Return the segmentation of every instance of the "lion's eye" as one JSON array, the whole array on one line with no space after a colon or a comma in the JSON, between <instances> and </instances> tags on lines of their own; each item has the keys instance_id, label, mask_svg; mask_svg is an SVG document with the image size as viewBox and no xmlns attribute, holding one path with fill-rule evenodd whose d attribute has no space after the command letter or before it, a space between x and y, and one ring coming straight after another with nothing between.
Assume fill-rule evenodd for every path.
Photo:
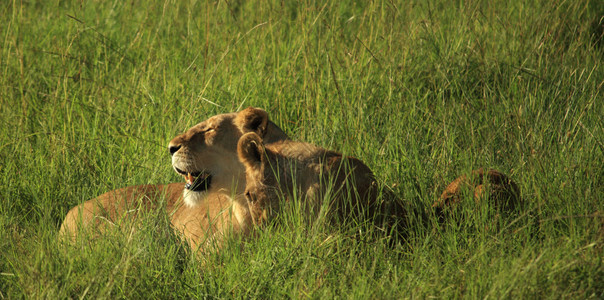
<instances>
[{"instance_id":1,"label":"lion's eye","mask_svg":"<svg viewBox=\"0 0 604 300\"><path fill-rule=\"evenodd\" d=\"M246 199L251 202L254 202L254 199L252 195L249 191L246 191L245 194Z\"/></svg>"}]
</instances>

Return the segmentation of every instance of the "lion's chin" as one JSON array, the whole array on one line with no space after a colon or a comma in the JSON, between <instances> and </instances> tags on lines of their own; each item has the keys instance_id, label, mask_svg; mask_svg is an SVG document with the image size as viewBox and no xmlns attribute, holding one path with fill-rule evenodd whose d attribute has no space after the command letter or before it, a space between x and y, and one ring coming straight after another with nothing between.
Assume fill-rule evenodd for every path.
<instances>
[{"instance_id":1,"label":"lion's chin","mask_svg":"<svg viewBox=\"0 0 604 300\"><path fill-rule=\"evenodd\" d=\"M204 190L205 191L197 191L186 189L183 192L183 198L184 202L187 206L191 207L195 206L204 200L207 196L208 192Z\"/></svg>"}]
</instances>

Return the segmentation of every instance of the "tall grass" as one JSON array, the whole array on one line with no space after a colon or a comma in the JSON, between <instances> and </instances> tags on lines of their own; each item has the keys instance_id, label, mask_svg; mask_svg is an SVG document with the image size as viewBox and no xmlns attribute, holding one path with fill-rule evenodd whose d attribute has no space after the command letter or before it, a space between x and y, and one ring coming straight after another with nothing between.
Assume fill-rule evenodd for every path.
<instances>
[{"instance_id":1,"label":"tall grass","mask_svg":"<svg viewBox=\"0 0 604 300\"><path fill-rule=\"evenodd\" d=\"M68 297L145 298L167 297L354 298L449 297L470 298L602 298L604 271L602 260L604 190L603 165L603 44L595 34L593 22L602 16L604 6L597 1L242 1L11 1L0 5L0 298L64 298ZM202 261L191 258L189 251L174 240L162 215L149 215L142 230L67 247L56 242L58 227L69 208L109 190L134 184L175 182L181 179L171 170L166 147L170 138L211 115L251 106L263 107L291 137L359 157L410 206L409 241L395 247L370 233L358 235L355 228L337 228L303 221L293 208L251 241L232 240L222 252L210 254ZM499 216L494 208L465 199L457 221L439 225L429 207L449 181L480 166L500 169L519 183L526 206L511 216Z\"/></svg>"}]
</instances>

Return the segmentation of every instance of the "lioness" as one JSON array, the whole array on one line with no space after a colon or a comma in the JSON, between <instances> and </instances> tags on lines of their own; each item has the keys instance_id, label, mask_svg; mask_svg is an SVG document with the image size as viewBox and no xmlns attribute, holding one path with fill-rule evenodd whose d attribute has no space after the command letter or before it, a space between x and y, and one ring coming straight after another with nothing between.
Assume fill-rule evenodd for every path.
<instances>
[{"instance_id":1,"label":"lioness","mask_svg":"<svg viewBox=\"0 0 604 300\"><path fill-rule=\"evenodd\" d=\"M291 199L293 195L305 202L308 213L316 213L321 207L326 196L333 200L329 205L329 215L343 220L350 217L375 217L380 224L391 226L395 223L401 225L405 224L405 211L400 203L386 190L380 191L373 173L363 162L353 157L345 156L337 152L328 150L305 143L286 140L264 145L260 136L252 132L243 135L239 141L237 149L240 160L246 168L246 183L245 194L254 223L261 224L271 219L279 208L280 199ZM379 197L381 192L384 197Z\"/></svg>"},{"instance_id":2,"label":"lioness","mask_svg":"<svg viewBox=\"0 0 604 300\"><path fill-rule=\"evenodd\" d=\"M236 221L238 224L232 224L235 231L245 233L251 223L246 201L235 195L244 193L245 183L245 170L236 153L238 139L245 133L252 132L263 137L267 143L271 143L288 139L287 135L278 127L268 119L268 115L264 110L250 107L239 112L216 115L194 126L183 134L176 137L169 143L169 151L172 156L172 167L185 178L185 183L175 183L163 185L145 185L128 187L109 192L76 206L68 212L61 226L59 234L73 241L78 237L79 228L91 229L102 234L108 226L124 219L133 220L139 212L157 209L160 198L165 200L167 212L171 214L171 221L174 228L182 233L194 248L207 238L202 233L215 229L219 231L226 227L225 223ZM214 221L221 226L210 225ZM228 217L221 215L228 212Z\"/></svg>"}]
</instances>

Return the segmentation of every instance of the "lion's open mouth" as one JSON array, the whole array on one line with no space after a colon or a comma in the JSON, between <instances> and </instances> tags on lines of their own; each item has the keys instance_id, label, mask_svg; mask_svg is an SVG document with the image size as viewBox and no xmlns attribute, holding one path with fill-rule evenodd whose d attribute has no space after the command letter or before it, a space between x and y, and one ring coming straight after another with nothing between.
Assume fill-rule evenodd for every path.
<instances>
[{"instance_id":1,"label":"lion's open mouth","mask_svg":"<svg viewBox=\"0 0 604 300\"><path fill-rule=\"evenodd\" d=\"M174 169L183 176L186 182L185 188L192 191L199 192L208 190L210 186L212 175L206 172L186 172L177 168Z\"/></svg>"}]
</instances>

